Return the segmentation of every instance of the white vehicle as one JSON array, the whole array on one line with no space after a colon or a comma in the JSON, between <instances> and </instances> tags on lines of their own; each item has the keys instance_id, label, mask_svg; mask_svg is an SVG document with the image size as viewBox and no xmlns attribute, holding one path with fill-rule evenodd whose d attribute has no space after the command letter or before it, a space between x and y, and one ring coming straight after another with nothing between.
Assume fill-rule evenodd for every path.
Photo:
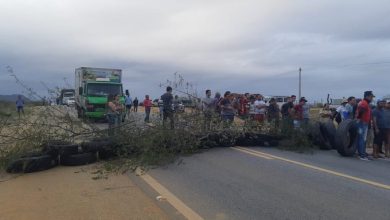
<instances>
[{"instance_id":1,"label":"white vehicle","mask_svg":"<svg viewBox=\"0 0 390 220\"><path fill-rule=\"evenodd\" d=\"M66 105L69 106L74 106L75 104L75 98L73 97L69 97L66 102Z\"/></svg>"}]
</instances>

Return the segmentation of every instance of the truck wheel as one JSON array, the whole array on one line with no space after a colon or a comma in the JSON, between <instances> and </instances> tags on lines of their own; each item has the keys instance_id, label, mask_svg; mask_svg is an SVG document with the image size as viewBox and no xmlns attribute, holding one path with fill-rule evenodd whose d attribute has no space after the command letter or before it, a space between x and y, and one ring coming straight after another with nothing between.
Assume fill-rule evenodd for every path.
<instances>
[{"instance_id":1,"label":"truck wheel","mask_svg":"<svg viewBox=\"0 0 390 220\"><path fill-rule=\"evenodd\" d=\"M68 166L77 166L90 164L96 162L97 159L96 154L97 153L86 152L88 153L75 154L67 155L61 158L61 165Z\"/></svg>"},{"instance_id":2,"label":"truck wheel","mask_svg":"<svg viewBox=\"0 0 390 220\"><path fill-rule=\"evenodd\" d=\"M358 131L356 121L348 119L349 120L342 121L339 126L336 133L336 140L335 138L338 153L343 156L349 157L354 155L356 151L357 147L358 137Z\"/></svg>"}]
</instances>

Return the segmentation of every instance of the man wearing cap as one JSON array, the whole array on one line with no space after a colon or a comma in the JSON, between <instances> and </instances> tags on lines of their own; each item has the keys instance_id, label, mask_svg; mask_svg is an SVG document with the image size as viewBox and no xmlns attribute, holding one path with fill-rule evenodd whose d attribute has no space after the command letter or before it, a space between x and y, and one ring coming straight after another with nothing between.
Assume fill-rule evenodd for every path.
<instances>
[{"instance_id":1,"label":"man wearing cap","mask_svg":"<svg viewBox=\"0 0 390 220\"><path fill-rule=\"evenodd\" d=\"M342 102L342 103L338 108L337 106L336 113L337 111L336 120L337 123L341 123L342 120L343 122L346 118L345 117L346 108L345 107L348 102L347 99L343 99ZM339 120L338 118L339 116Z\"/></svg>"},{"instance_id":2,"label":"man wearing cap","mask_svg":"<svg viewBox=\"0 0 390 220\"><path fill-rule=\"evenodd\" d=\"M378 158L380 157L379 153L382 151L382 147L384 140L385 142L386 133L384 115L384 108L386 104L387 103L383 100L378 100L377 102L377 106L373 111L372 113L373 117L374 139L373 156L374 158Z\"/></svg>"},{"instance_id":3,"label":"man wearing cap","mask_svg":"<svg viewBox=\"0 0 390 220\"><path fill-rule=\"evenodd\" d=\"M299 103L298 104L294 106L294 126L295 128L299 128L300 127L302 122L304 119L304 111L303 107L306 103L308 101L304 98L306 97L302 97L299 101Z\"/></svg>"},{"instance_id":4,"label":"man wearing cap","mask_svg":"<svg viewBox=\"0 0 390 220\"><path fill-rule=\"evenodd\" d=\"M356 117L358 120L357 127L358 125L358 141L357 146L359 157L359 159L366 161L370 160L367 156L366 149L366 145L368 129L368 126L371 120L371 109L369 105L372 101L375 96L373 95L372 91L365 91L364 94L364 98L363 100L359 102L356 113Z\"/></svg>"}]
</instances>

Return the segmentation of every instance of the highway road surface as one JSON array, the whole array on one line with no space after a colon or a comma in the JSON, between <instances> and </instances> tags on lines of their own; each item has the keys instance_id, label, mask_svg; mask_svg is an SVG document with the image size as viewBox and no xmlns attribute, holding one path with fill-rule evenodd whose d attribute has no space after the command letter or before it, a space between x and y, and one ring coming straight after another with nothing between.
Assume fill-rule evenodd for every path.
<instances>
[{"instance_id":1,"label":"highway road surface","mask_svg":"<svg viewBox=\"0 0 390 220\"><path fill-rule=\"evenodd\" d=\"M342 158L334 151L316 151L311 154L302 154L270 148L259 147L247 148L233 147L235 148L216 148L197 154L182 158L174 164L148 171L145 175L137 176L129 174L150 196L157 197L158 201L173 218L206 219L355 219L377 219L390 220L390 160L362 161L352 158Z\"/></svg>"}]
</instances>

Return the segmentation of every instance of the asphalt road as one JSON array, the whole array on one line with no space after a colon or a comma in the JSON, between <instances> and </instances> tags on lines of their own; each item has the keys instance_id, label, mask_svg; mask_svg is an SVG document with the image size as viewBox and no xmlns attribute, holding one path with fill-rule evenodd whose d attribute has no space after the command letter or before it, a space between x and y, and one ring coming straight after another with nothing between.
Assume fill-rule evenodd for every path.
<instances>
[{"instance_id":1,"label":"asphalt road","mask_svg":"<svg viewBox=\"0 0 390 220\"><path fill-rule=\"evenodd\" d=\"M258 154L239 151L231 148L215 148L205 152L182 158L182 162L149 171L148 174L204 219L365 219L390 219L390 161L380 160L367 162L351 158L342 158L334 151L317 151L312 154L301 154L269 148L250 148L250 149L268 154Z\"/></svg>"}]
</instances>

